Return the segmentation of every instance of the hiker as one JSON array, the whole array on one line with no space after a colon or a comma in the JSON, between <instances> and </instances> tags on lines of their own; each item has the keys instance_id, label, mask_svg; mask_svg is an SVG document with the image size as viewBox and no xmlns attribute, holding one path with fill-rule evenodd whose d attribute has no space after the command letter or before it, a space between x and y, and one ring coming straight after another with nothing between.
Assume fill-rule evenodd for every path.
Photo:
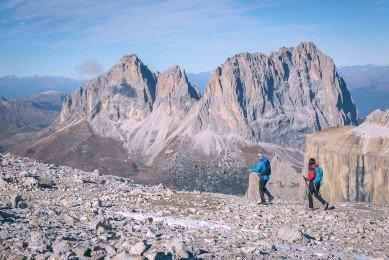
<instances>
[{"instance_id":1,"label":"hiker","mask_svg":"<svg viewBox=\"0 0 389 260\"><path fill-rule=\"evenodd\" d=\"M312 195L323 205L325 210L327 210L329 206L329 203L325 201L322 197L319 192L320 190L320 186L323 175L323 171L314 158L310 158L308 164L308 175L303 178L307 181L309 181L308 190L308 207L313 210L313 200Z\"/></svg>"},{"instance_id":2,"label":"hiker","mask_svg":"<svg viewBox=\"0 0 389 260\"><path fill-rule=\"evenodd\" d=\"M261 201L260 204L264 204L266 203L264 193L268 196L269 202L268 200L269 204L274 198L267 189L266 185L270 178L271 171L270 162L268 158L259 153L258 156L260 159L256 164L251 170L251 172L256 173L259 175L260 181L259 185Z\"/></svg>"}]
</instances>

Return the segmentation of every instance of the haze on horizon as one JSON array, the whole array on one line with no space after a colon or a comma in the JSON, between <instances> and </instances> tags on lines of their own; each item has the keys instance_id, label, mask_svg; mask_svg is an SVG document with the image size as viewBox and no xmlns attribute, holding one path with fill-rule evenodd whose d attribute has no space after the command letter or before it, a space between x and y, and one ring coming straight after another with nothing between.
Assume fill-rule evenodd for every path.
<instances>
[{"instance_id":1,"label":"haze on horizon","mask_svg":"<svg viewBox=\"0 0 389 260\"><path fill-rule=\"evenodd\" d=\"M278 49L282 46L294 46L303 41L313 41L321 50L330 55L338 66L344 65L369 64L387 65L389 60L389 0L357 1L248 1L244 0L236 1L180 1L176 0L160 1L55 0L51 1L5 0L0 3L0 76L13 74L18 76L41 75L64 76L75 78L90 78L106 70L126 53L136 53L151 69L161 71L176 64L190 72L211 71L228 57L241 52L260 52L267 53Z\"/></svg>"}]
</instances>

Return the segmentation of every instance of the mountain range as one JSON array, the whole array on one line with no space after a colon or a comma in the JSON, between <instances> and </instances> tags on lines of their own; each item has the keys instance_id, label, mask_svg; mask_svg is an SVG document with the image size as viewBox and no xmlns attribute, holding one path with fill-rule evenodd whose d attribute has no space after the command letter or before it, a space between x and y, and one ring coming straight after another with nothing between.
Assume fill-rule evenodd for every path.
<instances>
[{"instance_id":1,"label":"mountain range","mask_svg":"<svg viewBox=\"0 0 389 260\"><path fill-rule=\"evenodd\" d=\"M360 113L363 118L376 109L389 109L389 66L371 65L339 66L337 69L339 74L345 81L348 87ZM24 98L28 96L37 94L48 91L55 91L65 93L71 93L79 86L86 82L83 80L79 80L62 77L40 76L26 77L22 77L10 76L0 77L0 96L7 98ZM188 80L193 86L197 86L201 94L204 93L206 86L210 79L211 75L211 71L206 71L199 73L187 73Z\"/></svg>"},{"instance_id":2,"label":"mountain range","mask_svg":"<svg viewBox=\"0 0 389 260\"><path fill-rule=\"evenodd\" d=\"M280 186L296 186L301 164L306 134L315 132L331 126L354 125L358 123L357 111L344 81L339 77L332 59L323 53L312 43L308 42L294 47L284 47L267 55L259 53L241 53L229 58L214 70L202 96L190 83L184 70L175 66L162 73L153 73L135 54L126 55L105 74L84 84L68 96L57 119L53 125L28 144L17 148L14 152L47 161L89 170L98 169L106 173L129 177L139 182L162 183L172 187L231 193L243 193L245 189L248 168L254 161L258 151L273 157L274 178ZM282 174L288 174L287 180Z\"/></svg>"},{"instance_id":3,"label":"mountain range","mask_svg":"<svg viewBox=\"0 0 389 260\"><path fill-rule=\"evenodd\" d=\"M41 93L49 91L54 91L64 93L71 93L77 87L85 82L84 80L71 79L65 77L43 76L39 76L19 77L10 75L8 76L0 77L0 96L6 98L15 99L24 98L33 95L41 94Z\"/></svg>"}]
</instances>

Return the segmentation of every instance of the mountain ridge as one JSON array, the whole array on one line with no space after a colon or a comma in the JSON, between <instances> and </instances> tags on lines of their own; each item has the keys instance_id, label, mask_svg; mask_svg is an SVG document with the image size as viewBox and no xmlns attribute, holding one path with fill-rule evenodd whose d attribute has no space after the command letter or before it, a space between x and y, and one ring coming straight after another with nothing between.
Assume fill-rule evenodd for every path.
<instances>
[{"instance_id":1,"label":"mountain ridge","mask_svg":"<svg viewBox=\"0 0 389 260\"><path fill-rule=\"evenodd\" d=\"M60 153L56 158L74 157L76 162L68 162L74 167L82 157L87 161L94 160L102 171L114 174L121 174L118 169L104 167L109 154L96 154L92 149L94 141L116 147L115 143L123 144L127 151L127 158L121 159L129 164L136 165L130 177L142 182L161 182L171 187L182 189L197 189L238 194L244 192L248 175L242 175L255 160L259 151L271 157L278 157L275 164L274 180L295 190L301 165L296 165L296 161L302 161L301 149L304 145L305 135L327 127L348 124L356 124L357 112L345 84L339 77L332 59L318 50L314 43L303 43L295 47L282 48L267 55L259 53L242 53L229 58L215 69L202 97L190 83L184 69L174 66L162 73L154 73L133 54L125 56L106 73L84 84L71 94L64 103L60 115L49 131L25 146L17 149L17 153L42 159L51 158L52 149ZM66 149L69 145L67 136L77 136L78 131L77 126L88 132L87 142L78 138L73 145L78 148L74 151ZM291 179L286 180L281 176L286 170ZM43 143L46 135L50 135L47 144ZM273 186L279 191L281 186Z\"/></svg>"},{"instance_id":2,"label":"mountain ridge","mask_svg":"<svg viewBox=\"0 0 389 260\"><path fill-rule=\"evenodd\" d=\"M25 98L32 95L39 94L46 91L56 91L65 93L69 93L73 91L78 86L85 82L84 80L73 79L61 76L57 77L53 76L37 76L19 77L12 75L0 77L0 95L9 98Z\"/></svg>"}]
</instances>

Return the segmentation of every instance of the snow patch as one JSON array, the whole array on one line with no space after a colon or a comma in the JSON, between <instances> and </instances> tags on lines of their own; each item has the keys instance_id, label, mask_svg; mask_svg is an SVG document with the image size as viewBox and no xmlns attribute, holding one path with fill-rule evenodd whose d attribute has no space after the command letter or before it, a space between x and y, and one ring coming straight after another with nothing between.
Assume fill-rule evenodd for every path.
<instances>
[{"instance_id":1,"label":"snow patch","mask_svg":"<svg viewBox=\"0 0 389 260\"><path fill-rule=\"evenodd\" d=\"M159 222L160 221L165 223L170 226L178 226L197 229L205 228L208 229L222 229L229 230L233 229L229 225L214 221L207 221L187 219L179 218L171 216L157 216L153 214L138 212L133 212L129 213L123 212L116 212L125 217L131 218L137 220L145 220L151 217L155 221Z\"/></svg>"},{"instance_id":2,"label":"snow patch","mask_svg":"<svg viewBox=\"0 0 389 260\"><path fill-rule=\"evenodd\" d=\"M384 138L388 138L389 136L389 128L375 124L364 123L359 126L349 131L352 133L354 133L362 137L363 138L380 138L378 137Z\"/></svg>"},{"instance_id":3,"label":"snow patch","mask_svg":"<svg viewBox=\"0 0 389 260\"><path fill-rule=\"evenodd\" d=\"M47 90L49 91L45 91L40 94L44 94L47 95L50 94L55 94L60 93L60 92L53 90Z\"/></svg>"}]
</instances>

